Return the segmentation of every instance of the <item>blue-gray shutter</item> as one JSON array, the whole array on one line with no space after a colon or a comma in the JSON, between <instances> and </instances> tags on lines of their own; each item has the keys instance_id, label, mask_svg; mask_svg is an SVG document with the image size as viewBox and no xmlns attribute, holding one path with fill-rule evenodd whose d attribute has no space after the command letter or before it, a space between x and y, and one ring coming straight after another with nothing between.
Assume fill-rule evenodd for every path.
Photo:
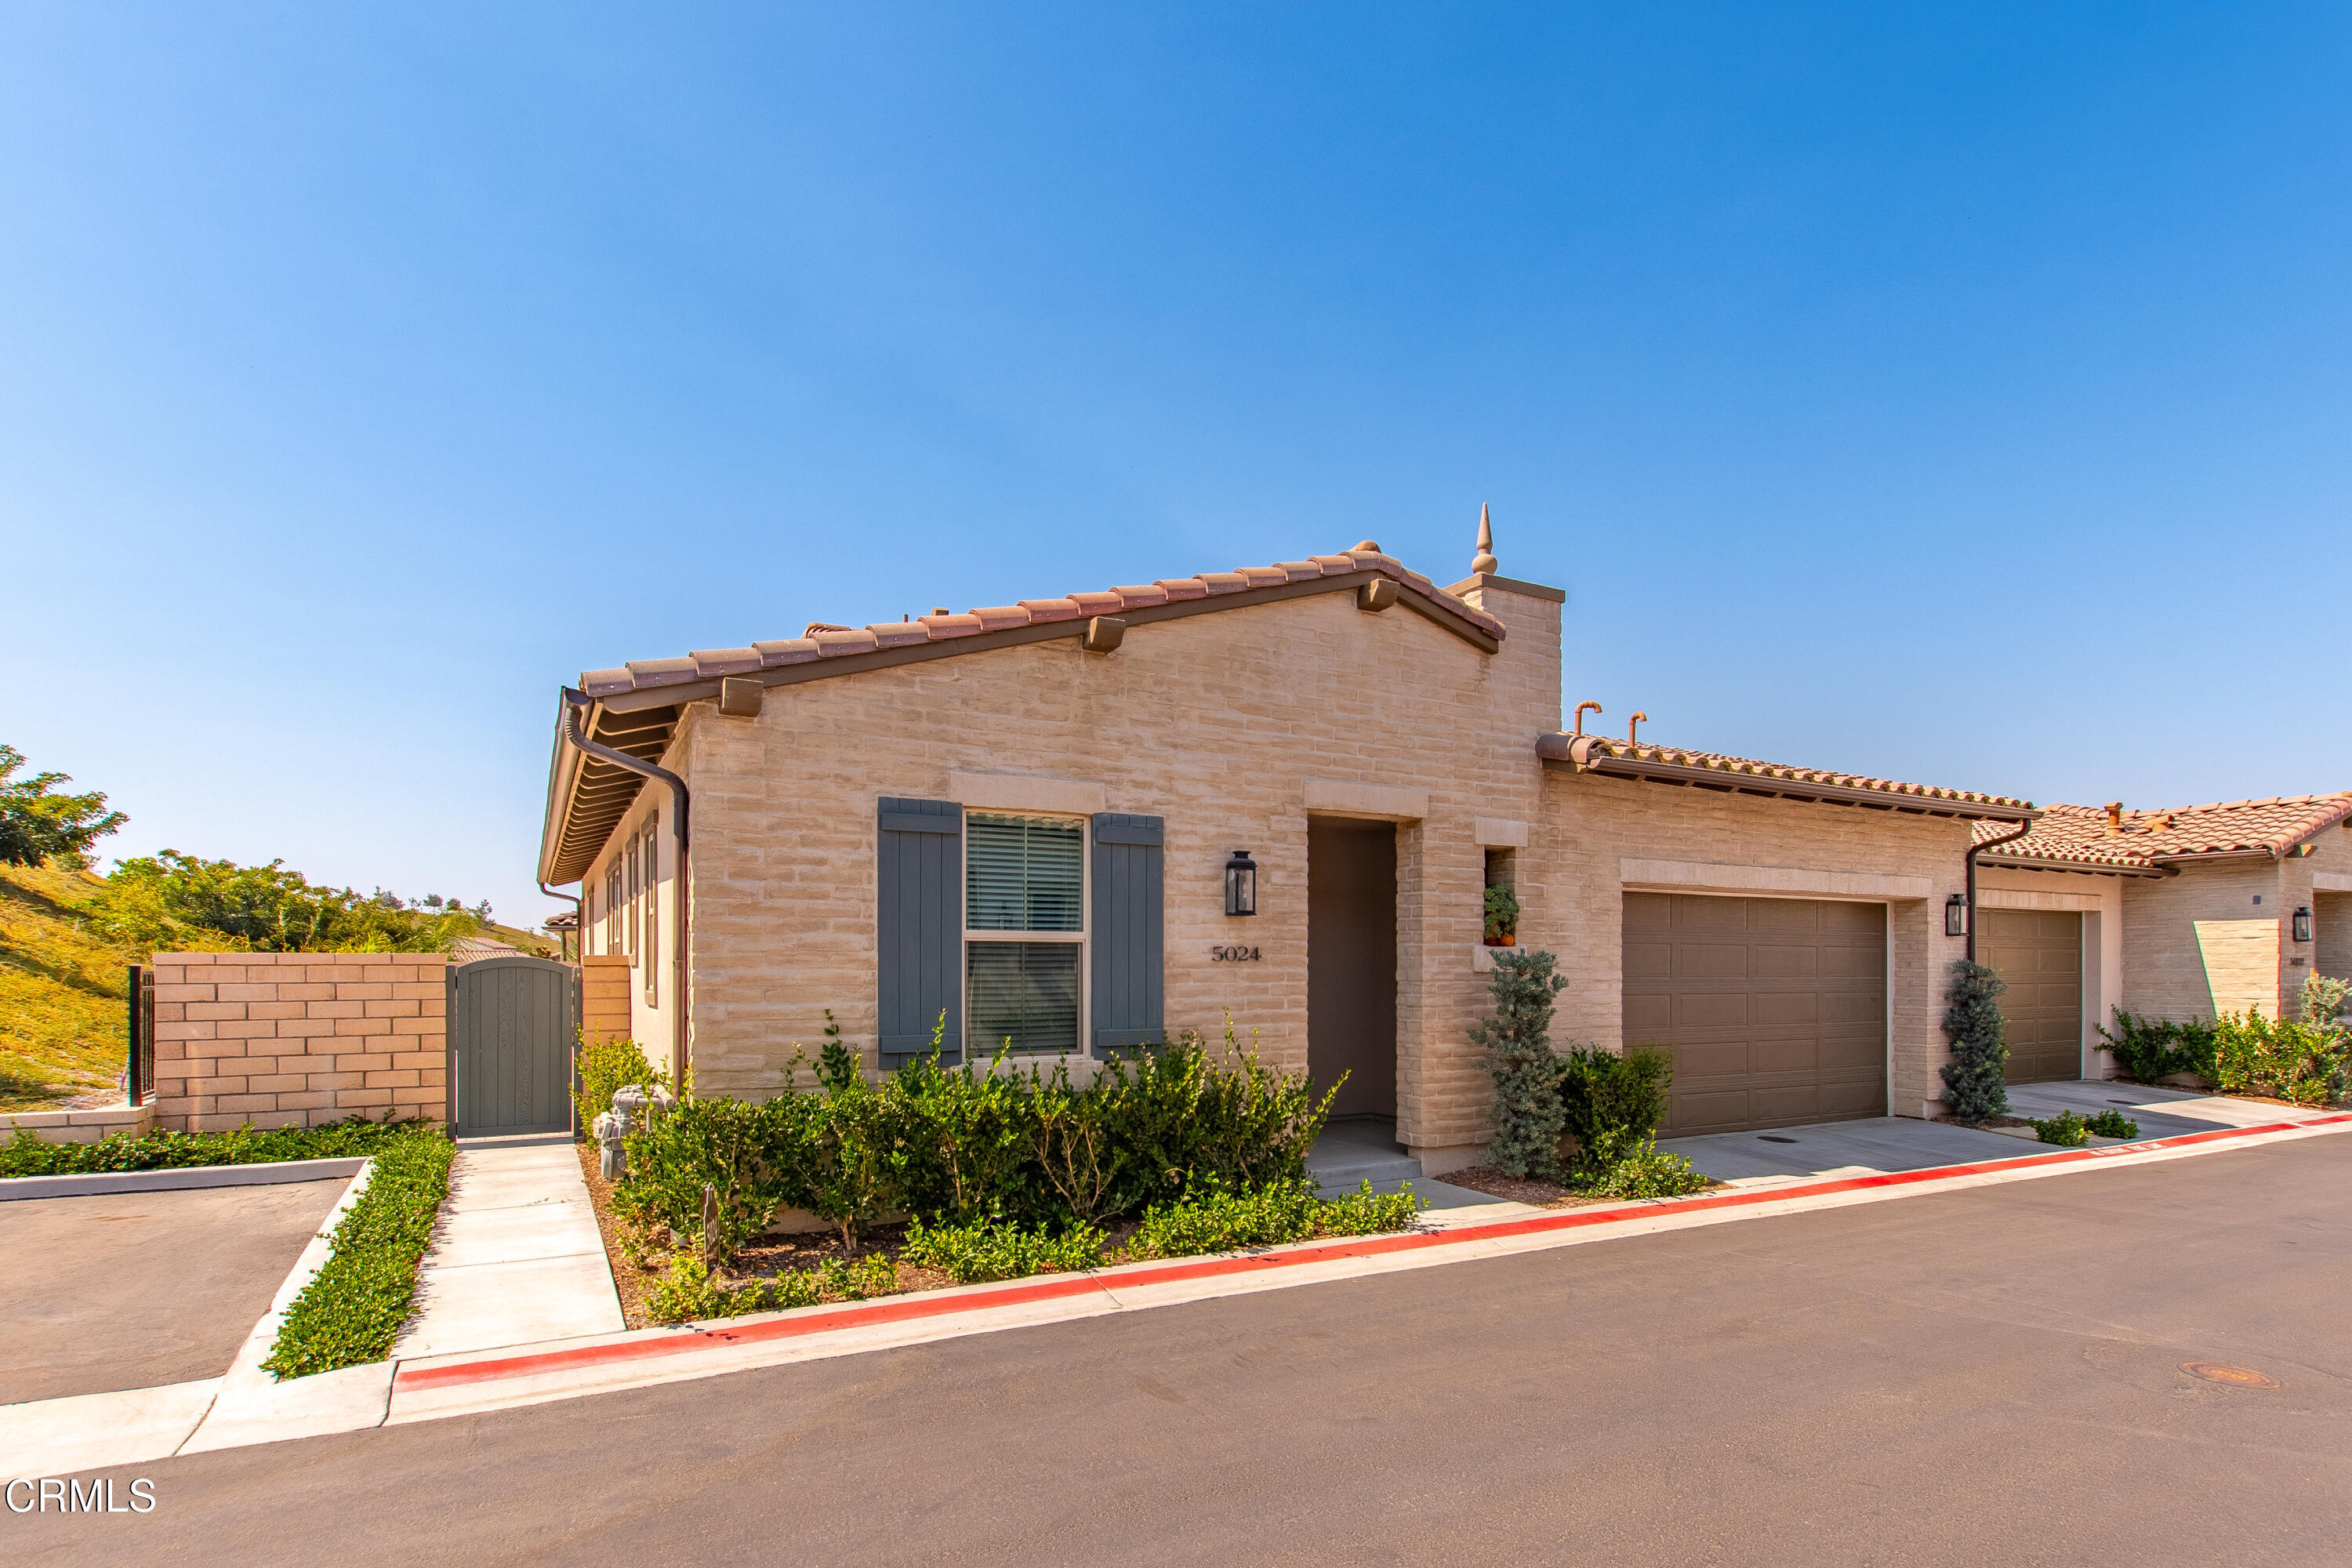
<instances>
[{"instance_id":1,"label":"blue-gray shutter","mask_svg":"<svg viewBox=\"0 0 2352 1568\"><path fill-rule=\"evenodd\" d=\"M1107 812L1094 816L1092 913L1091 1034L1095 1055L1105 1056L1160 1040L1164 1030L1164 932L1163 818Z\"/></svg>"},{"instance_id":2,"label":"blue-gray shutter","mask_svg":"<svg viewBox=\"0 0 2352 1568\"><path fill-rule=\"evenodd\" d=\"M883 797L877 803L877 1006L880 1066L887 1070L929 1051L941 1014L946 1016L940 1059L950 1064L960 1060L962 1037L962 808L955 802Z\"/></svg>"}]
</instances>

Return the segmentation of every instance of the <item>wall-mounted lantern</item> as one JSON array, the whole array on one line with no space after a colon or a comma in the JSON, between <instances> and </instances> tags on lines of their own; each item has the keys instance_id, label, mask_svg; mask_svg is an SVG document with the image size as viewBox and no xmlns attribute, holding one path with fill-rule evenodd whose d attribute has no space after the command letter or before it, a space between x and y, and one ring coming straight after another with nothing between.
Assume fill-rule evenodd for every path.
<instances>
[{"instance_id":1,"label":"wall-mounted lantern","mask_svg":"<svg viewBox=\"0 0 2352 1568\"><path fill-rule=\"evenodd\" d=\"M1229 916L1252 916L1255 914L1255 881L1257 869L1247 850L1235 849L1224 867L1224 913Z\"/></svg>"},{"instance_id":2,"label":"wall-mounted lantern","mask_svg":"<svg viewBox=\"0 0 2352 1568\"><path fill-rule=\"evenodd\" d=\"M2312 939L2312 921L2311 911L2308 907L2298 907L2293 913L2291 923L2293 940L2297 942L2309 942Z\"/></svg>"},{"instance_id":3,"label":"wall-mounted lantern","mask_svg":"<svg viewBox=\"0 0 2352 1568\"><path fill-rule=\"evenodd\" d=\"M1956 892L1948 897L1945 908L1947 936L1962 937L1968 934L1968 901L1965 895Z\"/></svg>"}]
</instances>

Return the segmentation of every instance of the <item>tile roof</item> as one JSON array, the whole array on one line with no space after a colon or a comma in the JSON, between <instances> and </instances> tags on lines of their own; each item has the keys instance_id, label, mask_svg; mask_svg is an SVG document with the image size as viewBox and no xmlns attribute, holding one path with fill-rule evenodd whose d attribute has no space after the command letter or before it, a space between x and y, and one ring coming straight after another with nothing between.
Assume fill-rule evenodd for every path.
<instances>
[{"instance_id":1,"label":"tile roof","mask_svg":"<svg viewBox=\"0 0 2352 1568\"><path fill-rule=\"evenodd\" d=\"M2021 799L1759 761L1753 759L1594 735L1551 734L1541 738L1538 749L1544 757L1586 771L1780 796L1883 804L1868 797L1885 796L1885 805L1942 816L1972 816L1984 813L2011 824L2034 811L2032 802Z\"/></svg>"},{"instance_id":2,"label":"tile roof","mask_svg":"<svg viewBox=\"0 0 2352 1568\"><path fill-rule=\"evenodd\" d=\"M1204 601L1249 590L1370 572L1390 579L1433 608L1468 623L1498 640L1506 635L1503 622L1446 592L1368 542L1349 552L1303 560L1045 598L853 628L813 622L799 638L758 642L740 648L695 651L679 658L632 661L619 668L583 672L579 688L593 699L921 644L937 644L981 634L1055 622L1071 622L1073 636L1091 617L1189 601Z\"/></svg>"},{"instance_id":3,"label":"tile roof","mask_svg":"<svg viewBox=\"0 0 2352 1568\"><path fill-rule=\"evenodd\" d=\"M2123 811L2113 827L2104 809L2063 804L2051 805L2025 837L1986 853L1985 862L2011 858L2116 867L2149 867L2207 856L2261 853L2278 856L2315 831L2352 816L2352 791L2327 794L2247 800L2142 811ZM1977 831L1979 841L1999 832L1980 826Z\"/></svg>"}]
</instances>

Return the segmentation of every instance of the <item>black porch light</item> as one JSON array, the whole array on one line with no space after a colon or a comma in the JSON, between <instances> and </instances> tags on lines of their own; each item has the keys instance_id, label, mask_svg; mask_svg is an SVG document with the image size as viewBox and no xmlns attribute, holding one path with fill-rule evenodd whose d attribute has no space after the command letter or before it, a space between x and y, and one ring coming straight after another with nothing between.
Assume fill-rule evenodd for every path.
<instances>
[{"instance_id":1,"label":"black porch light","mask_svg":"<svg viewBox=\"0 0 2352 1568\"><path fill-rule=\"evenodd\" d=\"M1224 913L1229 916L1252 916L1255 914L1255 880L1257 869L1247 850L1235 849L1224 868Z\"/></svg>"},{"instance_id":2,"label":"black porch light","mask_svg":"<svg viewBox=\"0 0 2352 1568\"><path fill-rule=\"evenodd\" d=\"M1956 892L1949 896L1945 906L1946 924L1946 935L1953 937L1965 936L1968 931L1968 900L1963 894Z\"/></svg>"},{"instance_id":3,"label":"black porch light","mask_svg":"<svg viewBox=\"0 0 2352 1568\"><path fill-rule=\"evenodd\" d=\"M2312 939L2312 921L2310 909L2306 906L2297 908L2293 914L2291 923L2293 940L2297 942L2309 942Z\"/></svg>"}]
</instances>

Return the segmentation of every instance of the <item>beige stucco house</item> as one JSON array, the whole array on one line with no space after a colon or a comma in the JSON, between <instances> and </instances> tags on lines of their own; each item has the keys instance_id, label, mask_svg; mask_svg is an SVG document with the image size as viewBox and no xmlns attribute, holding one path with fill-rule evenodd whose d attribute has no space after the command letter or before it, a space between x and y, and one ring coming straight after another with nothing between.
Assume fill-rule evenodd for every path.
<instances>
[{"instance_id":1,"label":"beige stucco house","mask_svg":"<svg viewBox=\"0 0 2352 1568\"><path fill-rule=\"evenodd\" d=\"M2058 805L2048 807L2025 837L1982 849L1979 895L1980 955L2007 978L2013 1081L2112 1075L2112 1061L2098 1050L2097 1028L2117 1005L2140 1016L2185 1021L2252 1007L2273 1018L2292 1012L2305 978L2312 973L2352 976L2352 792L2139 811ZM1987 841L2012 831L1981 824L1977 837Z\"/></svg>"},{"instance_id":2,"label":"beige stucco house","mask_svg":"<svg viewBox=\"0 0 2352 1568\"><path fill-rule=\"evenodd\" d=\"M820 1045L830 1018L873 1068L897 1065L943 1027L946 1050L1097 1059L1167 1032L1235 1028L1270 1059L1347 1081L1341 1112L1395 1121L1396 1134L1433 1174L1474 1161L1486 1140L1491 1085L1465 1031L1488 1006L1484 888L1508 881L1522 904L1518 942L1559 953L1568 981L1554 1038L1668 1046L1678 1061L1671 1133L1935 1110L1948 1045L1939 1025L1976 833L2013 834L2038 815L2020 799L1738 759L1562 724L1561 591L1507 576L1483 535L1470 575L1443 589L1369 542L1309 559L853 628L814 625L802 637L588 672L567 696L551 771L541 876L583 885L583 952L628 957L635 1037L691 1064L700 1089L756 1097L781 1086L796 1046Z\"/></svg>"}]
</instances>

